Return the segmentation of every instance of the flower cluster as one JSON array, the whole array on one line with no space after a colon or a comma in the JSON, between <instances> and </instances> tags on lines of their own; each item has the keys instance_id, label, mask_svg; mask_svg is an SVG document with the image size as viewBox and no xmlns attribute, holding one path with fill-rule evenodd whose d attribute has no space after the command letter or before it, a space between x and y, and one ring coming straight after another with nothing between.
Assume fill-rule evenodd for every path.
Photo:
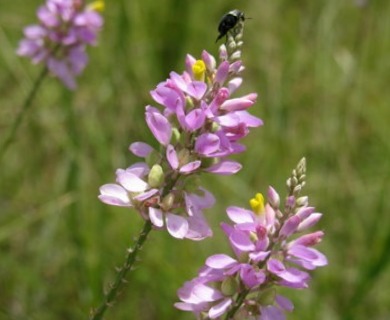
<instances>
[{"instance_id":1,"label":"flower cluster","mask_svg":"<svg viewBox=\"0 0 390 320\"><path fill-rule=\"evenodd\" d=\"M203 216L203 209L211 206L214 201L212 195L199 186L198 177L200 173L205 172L222 175L231 175L241 170L241 164L228 158L246 149L239 141L248 134L250 128L262 125L262 120L248 113L247 109L255 103L258 94L252 93L234 99L233 94L242 82L241 73L244 69L239 57L240 41L231 47L221 46L219 65L213 56L204 50L199 60L188 54L185 62L186 70L181 74L171 71L169 79L159 84L151 93L152 98L161 107L147 106L145 116L147 125L160 146L158 151L144 142L136 142L130 145L130 152L145 160L125 170L121 169L117 170L117 184L107 184L100 188L100 200L111 205L135 207L145 220L150 220L155 228L166 228L171 235L177 238L185 238L200 240L212 234ZM237 33L236 40L241 36Z\"/></svg>"},{"instance_id":2,"label":"flower cluster","mask_svg":"<svg viewBox=\"0 0 390 320\"><path fill-rule=\"evenodd\" d=\"M75 77L81 73L87 64L88 58L85 51L87 45L96 45L97 34L101 28L104 21L98 11L103 9L104 3L102 0L94 2L90 5L85 5L84 0L47 0L45 5L43 5L37 10L37 14L40 24L28 26L24 30L25 39L21 40L17 52L18 55L30 57L34 63L38 63L43 62L51 72L61 80L68 88L73 89L76 87Z\"/></svg>"},{"instance_id":3,"label":"flower cluster","mask_svg":"<svg viewBox=\"0 0 390 320\"><path fill-rule=\"evenodd\" d=\"M316 213L314 208L309 206L307 197L299 197L298 195L304 184L305 172L305 160L303 159L287 182L290 192L285 202L284 211L280 207L280 199L278 193L270 186L268 192L269 201L265 206L263 196L259 193L250 202L252 210L236 207L229 207L226 212L235 225L222 223L222 229L227 236L236 258L231 257L225 254L217 254L209 257L197 277L187 283L177 292L181 302L174 304L177 308L195 313L199 319L221 319L225 313L227 319L257 319L262 320L269 319L278 320L285 319L284 311L292 311L293 305L286 297L276 294L276 286L283 286L291 288L307 288L310 277L308 271L327 264L327 260L325 256L313 247L322 240L324 234L321 230L305 234L301 233L317 223L321 217L321 213Z\"/></svg>"}]
</instances>

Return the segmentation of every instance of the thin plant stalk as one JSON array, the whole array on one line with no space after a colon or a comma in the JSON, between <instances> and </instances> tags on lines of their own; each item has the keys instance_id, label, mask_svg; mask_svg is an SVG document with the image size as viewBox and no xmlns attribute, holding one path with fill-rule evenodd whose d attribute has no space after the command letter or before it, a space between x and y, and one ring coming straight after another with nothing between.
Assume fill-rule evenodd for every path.
<instances>
[{"instance_id":1,"label":"thin plant stalk","mask_svg":"<svg viewBox=\"0 0 390 320\"><path fill-rule=\"evenodd\" d=\"M13 123L11 128L7 137L4 141L0 149L0 159L2 158L13 141L15 139L17 131L21 124L24 116L28 110L31 106L42 83L44 79L48 73L48 67L44 66L38 77L27 96L21 108L17 117Z\"/></svg>"},{"instance_id":2,"label":"thin plant stalk","mask_svg":"<svg viewBox=\"0 0 390 320\"><path fill-rule=\"evenodd\" d=\"M136 260L137 255L142 247L152 229L152 225L150 221L146 221L143 228L136 241L133 247L129 249L127 254L125 263L123 265L118 271L116 278L110 287L108 291L105 296L103 301L99 307L92 311L90 318L90 320L101 320L108 307L110 307L116 298L121 288L125 285L126 281L126 277L127 273L131 270Z\"/></svg>"}]
</instances>

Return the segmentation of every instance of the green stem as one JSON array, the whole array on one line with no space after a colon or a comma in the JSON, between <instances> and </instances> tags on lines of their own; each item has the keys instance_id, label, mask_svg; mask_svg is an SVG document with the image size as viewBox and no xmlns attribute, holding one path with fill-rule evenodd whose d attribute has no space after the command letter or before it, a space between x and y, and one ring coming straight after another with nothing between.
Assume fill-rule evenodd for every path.
<instances>
[{"instance_id":1,"label":"green stem","mask_svg":"<svg viewBox=\"0 0 390 320\"><path fill-rule=\"evenodd\" d=\"M48 68L45 66L42 70L30 91L26 99L23 104L21 109L10 130L8 137L4 141L0 149L0 159L3 157L6 151L14 139L16 135L17 130L22 122L23 117L32 104L37 93L41 85L43 80L48 73Z\"/></svg>"},{"instance_id":2,"label":"green stem","mask_svg":"<svg viewBox=\"0 0 390 320\"><path fill-rule=\"evenodd\" d=\"M134 247L128 250L128 252L125 263L120 269L117 274L116 278L114 282L111 286L102 303L97 309L93 310L89 320L100 320L103 316L108 307L110 307L117 296L119 291L124 285L126 281L126 277L127 273L131 269L135 262L138 253L142 247L149 233L152 229L152 225L150 221L146 221L144 226L138 238L135 242Z\"/></svg>"},{"instance_id":3,"label":"green stem","mask_svg":"<svg viewBox=\"0 0 390 320\"><path fill-rule=\"evenodd\" d=\"M248 295L249 291L247 288L246 290L242 291L237 297L235 304L230 310L227 314L225 318L225 320L227 320L232 319L232 318L237 311L240 307L244 301L245 297Z\"/></svg>"}]
</instances>

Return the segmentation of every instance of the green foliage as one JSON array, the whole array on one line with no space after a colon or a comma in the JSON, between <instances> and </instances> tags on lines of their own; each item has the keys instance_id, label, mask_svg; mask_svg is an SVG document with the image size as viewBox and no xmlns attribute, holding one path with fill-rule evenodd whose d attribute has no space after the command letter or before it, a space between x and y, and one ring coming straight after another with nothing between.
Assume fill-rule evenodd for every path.
<instances>
[{"instance_id":1,"label":"green foliage","mask_svg":"<svg viewBox=\"0 0 390 320\"><path fill-rule=\"evenodd\" d=\"M246 69L242 92L260 91L260 101L254 112L266 122L264 127L254 131L246 140L247 152L237 158L244 164L244 169L234 177L205 176L202 184L216 195L219 203L208 213L216 236L201 243L174 240L165 233L153 232L141 253L139 267L129 274L129 284L115 307L107 312L107 319L193 319L192 315L173 309L177 287L194 275L209 254L229 250L217 224L225 217L224 208L229 205L248 206L247 201L258 191L265 192L269 183L283 192L284 182L299 159L305 155L308 162L308 181L306 192L319 211L325 213L321 224L327 235L320 248L329 256L330 266L315 271L311 288L298 293L286 290L286 295L293 299L296 309L288 319L386 319L390 317L389 267L390 227L390 202L386 200L390 190L389 100L390 1L369 1L367 6L358 8L353 0L246 1L120 0L106 2L105 25L98 47L89 50L90 62L84 74L79 78L77 91L70 93L56 79L48 78L20 128L16 139L1 161L0 182L0 284L0 319L31 320L86 319L90 309L101 301L103 291L124 259L126 249L141 228L143 222L134 212L101 204L97 199L99 186L113 180L115 168L127 166L136 160L126 149L131 142L140 140L154 143L144 121L144 106L152 102L148 92L172 70L182 71L186 52L198 57L203 49L216 54L217 25L222 14L236 7L253 19L246 21L243 56ZM24 26L34 22L39 0L0 1L0 141L5 136L40 68L14 54Z\"/></svg>"}]
</instances>

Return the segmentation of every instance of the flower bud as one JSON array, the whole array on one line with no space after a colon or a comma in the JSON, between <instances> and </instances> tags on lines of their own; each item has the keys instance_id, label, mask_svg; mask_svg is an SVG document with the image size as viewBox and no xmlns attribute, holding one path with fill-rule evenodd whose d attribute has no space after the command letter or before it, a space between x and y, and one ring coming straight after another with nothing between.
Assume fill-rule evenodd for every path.
<instances>
[{"instance_id":1,"label":"flower bud","mask_svg":"<svg viewBox=\"0 0 390 320\"><path fill-rule=\"evenodd\" d=\"M157 164L155 164L151 169L148 176L148 184L153 188L157 188L161 186L163 184L164 180L164 174L163 170L161 166Z\"/></svg>"},{"instance_id":2,"label":"flower bud","mask_svg":"<svg viewBox=\"0 0 390 320\"><path fill-rule=\"evenodd\" d=\"M163 210L167 212L168 210L169 212L174 203L175 199L175 197L173 193L170 193L164 197L160 205Z\"/></svg>"},{"instance_id":3,"label":"flower bud","mask_svg":"<svg viewBox=\"0 0 390 320\"><path fill-rule=\"evenodd\" d=\"M292 177L291 178L291 186L293 187L297 186L298 182L298 179L294 176Z\"/></svg>"},{"instance_id":4,"label":"flower bud","mask_svg":"<svg viewBox=\"0 0 390 320\"><path fill-rule=\"evenodd\" d=\"M268 190L267 196L268 194L268 200L270 204L273 208L279 208L280 204L280 199L279 195L276 191L275 189L270 186Z\"/></svg>"},{"instance_id":5,"label":"flower bud","mask_svg":"<svg viewBox=\"0 0 390 320\"><path fill-rule=\"evenodd\" d=\"M238 281L236 278L232 277L226 277L222 282L221 287L221 291L224 296L231 296L235 294L238 290L239 286Z\"/></svg>"},{"instance_id":6,"label":"flower bud","mask_svg":"<svg viewBox=\"0 0 390 320\"><path fill-rule=\"evenodd\" d=\"M302 189L302 185L299 184L297 185L293 188L293 194L299 194Z\"/></svg>"},{"instance_id":7,"label":"flower bud","mask_svg":"<svg viewBox=\"0 0 390 320\"><path fill-rule=\"evenodd\" d=\"M288 208L294 208L296 201L295 203L295 198L294 196L290 196L286 198L285 206Z\"/></svg>"},{"instance_id":8,"label":"flower bud","mask_svg":"<svg viewBox=\"0 0 390 320\"><path fill-rule=\"evenodd\" d=\"M215 70L216 66L216 61L214 57L207 52L205 51L203 51L201 57L202 55L202 60L203 60L209 72L213 72Z\"/></svg>"},{"instance_id":9,"label":"flower bud","mask_svg":"<svg viewBox=\"0 0 390 320\"><path fill-rule=\"evenodd\" d=\"M299 207L307 206L308 204L308 197L306 196L302 196L296 199L296 205Z\"/></svg>"},{"instance_id":10,"label":"flower bud","mask_svg":"<svg viewBox=\"0 0 390 320\"><path fill-rule=\"evenodd\" d=\"M215 122L213 122L212 125L210 132L216 132L220 129L220 125Z\"/></svg>"},{"instance_id":11,"label":"flower bud","mask_svg":"<svg viewBox=\"0 0 390 320\"><path fill-rule=\"evenodd\" d=\"M185 99L186 103L186 109L188 110L192 110L194 108L194 104L193 99L189 96L188 95Z\"/></svg>"},{"instance_id":12,"label":"flower bud","mask_svg":"<svg viewBox=\"0 0 390 320\"><path fill-rule=\"evenodd\" d=\"M219 48L219 56L222 61L226 61L228 59L227 50L226 46L223 43Z\"/></svg>"},{"instance_id":13,"label":"flower bud","mask_svg":"<svg viewBox=\"0 0 390 320\"><path fill-rule=\"evenodd\" d=\"M299 177L305 174L306 170L306 160L304 156L299 162L297 166L297 176Z\"/></svg>"},{"instance_id":14,"label":"flower bud","mask_svg":"<svg viewBox=\"0 0 390 320\"><path fill-rule=\"evenodd\" d=\"M232 55L231 53L230 59L234 61L234 60L238 60L241 59L241 52L242 51L239 50L235 51Z\"/></svg>"},{"instance_id":15,"label":"flower bud","mask_svg":"<svg viewBox=\"0 0 390 320\"><path fill-rule=\"evenodd\" d=\"M179 131L175 126L173 129L172 127L172 133L171 144L173 144L173 145L179 142L181 138L181 135Z\"/></svg>"}]
</instances>

